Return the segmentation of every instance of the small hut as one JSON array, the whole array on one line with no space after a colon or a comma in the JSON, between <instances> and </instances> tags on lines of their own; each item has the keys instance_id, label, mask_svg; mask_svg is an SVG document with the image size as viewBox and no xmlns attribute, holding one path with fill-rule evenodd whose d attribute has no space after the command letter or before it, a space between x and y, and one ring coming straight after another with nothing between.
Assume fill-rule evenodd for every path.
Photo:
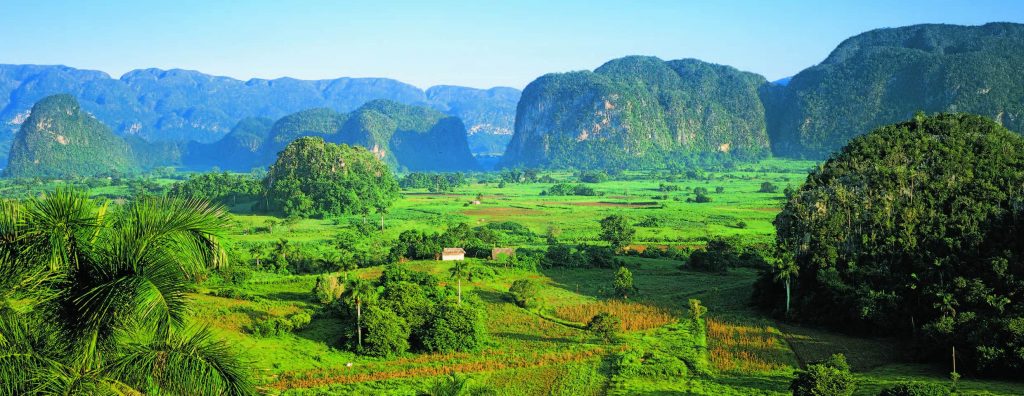
<instances>
[{"instance_id":1,"label":"small hut","mask_svg":"<svg viewBox=\"0 0 1024 396\"><path fill-rule=\"evenodd\" d=\"M444 248L441 255L441 261L457 261L465 259L465 250L462 248Z\"/></svg>"},{"instance_id":2,"label":"small hut","mask_svg":"<svg viewBox=\"0 0 1024 396\"><path fill-rule=\"evenodd\" d=\"M515 248L493 248L491 255L491 260L497 260L504 256L508 257L515 256Z\"/></svg>"}]
</instances>

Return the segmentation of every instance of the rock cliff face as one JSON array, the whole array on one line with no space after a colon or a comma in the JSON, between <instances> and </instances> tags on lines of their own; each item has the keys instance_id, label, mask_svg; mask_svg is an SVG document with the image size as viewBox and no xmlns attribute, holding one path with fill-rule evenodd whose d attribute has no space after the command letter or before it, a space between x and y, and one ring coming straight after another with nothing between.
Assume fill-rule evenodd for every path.
<instances>
[{"instance_id":1,"label":"rock cliff face","mask_svg":"<svg viewBox=\"0 0 1024 396\"><path fill-rule=\"evenodd\" d=\"M993 23L981 26L921 25L870 31L845 40L821 64L807 69L793 77L785 87L775 87L766 102L769 108L769 129L775 154L790 157L823 158L845 144L849 139L884 125L908 119L916 112L968 112L985 116L1018 133L1024 132L1024 24Z\"/></svg>"},{"instance_id":2,"label":"rock cliff face","mask_svg":"<svg viewBox=\"0 0 1024 396\"><path fill-rule=\"evenodd\" d=\"M137 169L130 145L114 134L104 125L90 115L83 112L74 98L68 95L55 95L43 99L32 107L31 115L24 120L10 150L10 160L5 172L9 177L28 177L65 178L130 173Z\"/></svg>"},{"instance_id":3,"label":"rock cliff face","mask_svg":"<svg viewBox=\"0 0 1024 396\"><path fill-rule=\"evenodd\" d=\"M765 113L759 95L768 85L763 77L724 66L688 59L667 62L653 57L633 56L610 61L592 72L587 71L545 75L528 85L518 105L515 132L500 166L506 167L525 166L592 168L603 167L638 168L663 165L680 157L699 155L727 155L748 159L759 158L769 154L769 144L765 124Z\"/></svg>"}]
</instances>

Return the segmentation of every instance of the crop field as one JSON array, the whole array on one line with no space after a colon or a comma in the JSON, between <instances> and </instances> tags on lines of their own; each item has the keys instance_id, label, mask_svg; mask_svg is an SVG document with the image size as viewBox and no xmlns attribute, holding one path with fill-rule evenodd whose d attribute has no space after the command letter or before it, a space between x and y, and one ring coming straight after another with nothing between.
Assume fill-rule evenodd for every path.
<instances>
[{"instance_id":1,"label":"crop field","mask_svg":"<svg viewBox=\"0 0 1024 396\"><path fill-rule=\"evenodd\" d=\"M388 359L357 355L338 343L347 329L342 318L316 313L320 304L312 293L318 276L258 272L238 286L218 277L208 279L190 294L193 321L207 325L236 348L259 370L259 385L266 393L290 395L341 394L419 394L445 381L468 380L468 389L487 389L499 395L638 395L703 394L710 395L787 394L794 372L806 364L839 352L846 354L858 378L857 394L874 395L882 388L907 379L948 383L945 362L909 362L892 340L861 338L777 321L750 306L750 293L758 271L740 267L721 274L680 269L681 261L625 256L621 259L632 272L636 292L627 299L615 298L612 287L615 270L587 268L514 269L498 261L471 259L490 270L487 275L462 284L464 294L485 307L488 341L476 352L438 354L408 353ZM541 194L552 184L472 183L449 192L403 191L402 199L381 218L374 214L364 218L290 220L252 213L246 203L232 207L234 223L226 241L238 247L279 242L312 245L333 243L339 230L364 221L375 226L379 234L366 243L396 239L402 231L414 229L440 233L452 224L467 223L472 227L506 221L522 224L539 236L514 247L541 248L541 235L550 234L573 244L598 244L598 220L615 213L636 222L656 217L656 226L638 226L631 249L700 248L713 236L737 236L750 245L768 245L774 238L773 219L779 211L786 187L799 185L815 162L771 160L726 172L709 172L699 179L681 178L670 182L640 173L591 185L600 196L553 196ZM1024 395L1024 383L967 378L960 381L960 389L967 394ZM301 313L312 313L312 321L301 330L259 336L252 330L257 323ZM584 328L589 318L604 311L620 317L618 340L602 341ZM507 296L510 285L519 279L531 279L542 284L535 307L521 309ZM399 264L411 270L433 274L450 288L449 261L415 260ZM380 278L381 266L332 273L339 277ZM697 298L709 309L706 317L695 321L689 317L688 300ZM711 202L687 202L698 186L707 189ZM107 186L93 194L114 195L124 192ZM776 192L759 192L764 181L779 187ZM572 173L551 173L556 180L573 180ZM677 185L679 190L663 191L662 184Z\"/></svg>"}]
</instances>

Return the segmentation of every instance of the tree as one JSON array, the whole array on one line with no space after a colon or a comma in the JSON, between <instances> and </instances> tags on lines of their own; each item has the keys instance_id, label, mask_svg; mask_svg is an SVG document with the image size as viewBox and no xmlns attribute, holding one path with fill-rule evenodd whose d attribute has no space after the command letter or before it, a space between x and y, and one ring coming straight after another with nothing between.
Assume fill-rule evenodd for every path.
<instances>
[{"instance_id":1,"label":"tree","mask_svg":"<svg viewBox=\"0 0 1024 396\"><path fill-rule=\"evenodd\" d=\"M763 193L775 193L778 191L778 187L771 183L766 181L761 184L758 192Z\"/></svg>"},{"instance_id":2,"label":"tree","mask_svg":"<svg viewBox=\"0 0 1024 396\"><path fill-rule=\"evenodd\" d=\"M606 312L602 312L591 318L586 327L588 331L602 339L606 342L611 342L616 339L616 335L620 328L621 322L617 316Z\"/></svg>"},{"instance_id":3,"label":"tree","mask_svg":"<svg viewBox=\"0 0 1024 396\"><path fill-rule=\"evenodd\" d=\"M784 283L786 299L785 304L785 313L789 316L791 303L791 280L799 274L799 267L793 258L792 254L788 252L776 249L776 256L771 263L775 281Z\"/></svg>"},{"instance_id":4,"label":"tree","mask_svg":"<svg viewBox=\"0 0 1024 396\"><path fill-rule=\"evenodd\" d=\"M0 394L107 394L111 393L224 394L241 395L256 394L249 372L226 342L217 339L205 328L188 326L188 299L184 296L191 283L211 268L226 268L226 257L217 237L227 225L229 215L221 208L202 201L150 197L113 209L73 190L60 189L41 197L19 202L0 201L0 290ZM29 312L16 312L3 307L12 299L31 303Z\"/></svg>"},{"instance_id":5,"label":"tree","mask_svg":"<svg viewBox=\"0 0 1024 396\"><path fill-rule=\"evenodd\" d=\"M633 277L631 272L625 267L620 267L616 273L613 285L617 294L624 298L628 298L628 295L634 290Z\"/></svg>"},{"instance_id":6,"label":"tree","mask_svg":"<svg viewBox=\"0 0 1024 396\"><path fill-rule=\"evenodd\" d=\"M835 354L825 361L809 365L806 370L799 371L790 386L794 396L849 396L853 394L855 387L855 381L843 354Z\"/></svg>"},{"instance_id":7,"label":"tree","mask_svg":"<svg viewBox=\"0 0 1024 396\"><path fill-rule=\"evenodd\" d=\"M525 308L529 307L540 291L540 285L538 282L531 279L521 279L513 282L510 287L509 292L512 297L514 302L519 306Z\"/></svg>"},{"instance_id":8,"label":"tree","mask_svg":"<svg viewBox=\"0 0 1024 396\"><path fill-rule=\"evenodd\" d=\"M367 336L365 347L361 347L361 352L372 356L389 357L406 352L409 348L410 327L405 320L390 310L375 306L368 306L364 315L361 327L365 327Z\"/></svg>"},{"instance_id":9,"label":"tree","mask_svg":"<svg viewBox=\"0 0 1024 396\"><path fill-rule=\"evenodd\" d=\"M630 244L636 232L635 228L630 224L626 218L620 215L612 215L605 218L600 221L601 230L600 237L604 241L608 242L611 247L619 251Z\"/></svg>"},{"instance_id":10,"label":"tree","mask_svg":"<svg viewBox=\"0 0 1024 396\"><path fill-rule=\"evenodd\" d=\"M483 319L483 313L471 304L454 304L448 301L437 304L434 314L426 325L427 329L423 337L423 344L427 351L444 353L475 350L482 346L486 339L486 327Z\"/></svg>"},{"instance_id":11,"label":"tree","mask_svg":"<svg viewBox=\"0 0 1024 396\"><path fill-rule=\"evenodd\" d=\"M249 247L248 251L251 257L255 262L255 268L258 269L262 268L261 261L264 254L262 247L256 244L254 244Z\"/></svg>"},{"instance_id":12,"label":"tree","mask_svg":"<svg viewBox=\"0 0 1024 396\"><path fill-rule=\"evenodd\" d=\"M462 304L462 286L461 288L462 279L466 279L468 281L472 281L474 277L478 275L478 269L474 266L464 260L459 260L454 262L453 266L449 269L450 277L457 280L457 285L458 303Z\"/></svg>"},{"instance_id":13,"label":"tree","mask_svg":"<svg viewBox=\"0 0 1024 396\"><path fill-rule=\"evenodd\" d=\"M798 319L866 333L898 335L918 342L937 359L955 346L960 360L971 370L995 374L1017 373L1024 364L1024 354L1017 353L1024 345L1024 306L1018 302L1024 286L1018 279L1024 268L1024 239L1019 236L1024 223L1024 174L1016 164L1024 163L1024 138L987 118L964 114L941 114L929 117L920 116L903 123L885 126L850 141L844 149L809 175L799 189L791 190L781 213L775 218L777 250L791 254L796 270L766 271L758 287L784 288L772 278L789 273L798 287L792 290L791 312L797 312ZM764 292L759 295L778 295L782 293Z\"/></svg>"},{"instance_id":14,"label":"tree","mask_svg":"<svg viewBox=\"0 0 1024 396\"><path fill-rule=\"evenodd\" d=\"M362 338L362 307L365 302L372 300L376 297L376 289L371 283L359 278L355 278L348 281L345 286L345 290L342 293L342 298L356 308L357 320L356 324L358 346L361 350L363 346Z\"/></svg>"}]
</instances>

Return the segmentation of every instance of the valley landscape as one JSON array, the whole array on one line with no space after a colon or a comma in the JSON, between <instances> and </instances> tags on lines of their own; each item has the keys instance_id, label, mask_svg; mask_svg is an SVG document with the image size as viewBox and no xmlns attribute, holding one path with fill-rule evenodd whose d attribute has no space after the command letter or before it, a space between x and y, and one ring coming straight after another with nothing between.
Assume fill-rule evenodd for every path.
<instances>
[{"instance_id":1,"label":"valley landscape","mask_svg":"<svg viewBox=\"0 0 1024 396\"><path fill-rule=\"evenodd\" d=\"M537 74L520 88L437 85L425 89L390 78L239 79L180 69L135 69L115 78L102 71L30 64L0 64L0 338L0 394L125 395L1024 395L1024 23L991 22L980 24L916 24L865 31L836 43L824 60L781 80L680 54L677 59L622 54L591 70Z\"/></svg>"}]
</instances>

